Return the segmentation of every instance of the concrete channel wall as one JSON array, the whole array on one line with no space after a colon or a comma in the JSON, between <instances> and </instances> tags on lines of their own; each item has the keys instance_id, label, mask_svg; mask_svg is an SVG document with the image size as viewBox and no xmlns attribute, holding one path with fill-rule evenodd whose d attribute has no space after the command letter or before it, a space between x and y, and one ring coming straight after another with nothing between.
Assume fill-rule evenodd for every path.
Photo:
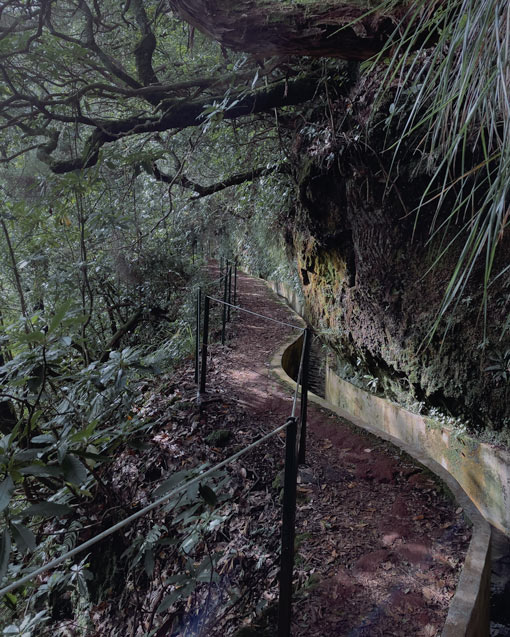
<instances>
[{"instance_id":1,"label":"concrete channel wall","mask_svg":"<svg viewBox=\"0 0 510 637\"><path fill-rule=\"evenodd\" d=\"M508 535L509 512L504 510L510 486L508 482L510 456L465 436L457 436L439 424L362 390L341 379L328 367L326 375L326 398L311 395L311 400L347 419L357 426L396 445L434 473L444 482L473 525L473 534L455 594L442 633L442 637L485 637L489 635L490 585L491 566L490 545L491 529L484 517L488 513L499 523L495 525ZM275 355L272 362L273 372L285 382L295 386L292 378L300 364L301 337L284 345ZM269 287L286 299L290 306L301 316L303 308L296 294L288 292L283 284L268 282Z\"/></svg>"},{"instance_id":2,"label":"concrete channel wall","mask_svg":"<svg viewBox=\"0 0 510 637\"><path fill-rule=\"evenodd\" d=\"M434 420L411 412L382 398L372 395L340 378L329 368L326 368L326 400L362 420L372 423L378 428L399 439L421 449L449 472L458 482L486 520L507 535L510 535L510 454L465 435L458 435L453 431Z\"/></svg>"}]
</instances>

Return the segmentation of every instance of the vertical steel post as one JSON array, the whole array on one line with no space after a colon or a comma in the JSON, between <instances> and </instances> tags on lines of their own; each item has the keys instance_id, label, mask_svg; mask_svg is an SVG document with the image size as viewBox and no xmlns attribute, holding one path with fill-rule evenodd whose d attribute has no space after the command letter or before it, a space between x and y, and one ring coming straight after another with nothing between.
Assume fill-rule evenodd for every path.
<instances>
[{"instance_id":1,"label":"vertical steel post","mask_svg":"<svg viewBox=\"0 0 510 637\"><path fill-rule=\"evenodd\" d=\"M222 335L221 342L223 346L225 344L226 336L226 327L227 311L227 307L226 302L227 304L228 280L228 272L225 273L224 282L223 302L222 325Z\"/></svg>"},{"instance_id":2,"label":"vertical steel post","mask_svg":"<svg viewBox=\"0 0 510 637\"><path fill-rule=\"evenodd\" d=\"M209 322L209 297L206 295L204 303L204 317L203 330L202 351L201 372L200 376L199 395L205 393L206 383L207 354L208 344Z\"/></svg>"},{"instance_id":3,"label":"vertical steel post","mask_svg":"<svg viewBox=\"0 0 510 637\"><path fill-rule=\"evenodd\" d=\"M197 291L196 321L195 348L195 384L198 385L199 379L200 355L200 332L201 310L201 288L199 287Z\"/></svg>"},{"instance_id":4,"label":"vertical steel post","mask_svg":"<svg viewBox=\"0 0 510 637\"><path fill-rule=\"evenodd\" d=\"M307 418L308 392L309 382L309 365L311 338L311 330L307 327L304 332L303 345L303 364L301 380L301 394L300 417L300 436L299 445L298 464L305 464L306 450Z\"/></svg>"},{"instance_id":5,"label":"vertical steel post","mask_svg":"<svg viewBox=\"0 0 510 637\"><path fill-rule=\"evenodd\" d=\"M234 285L233 304L236 305L237 303L237 256L234 261Z\"/></svg>"},{"instance_id":6,"label":"vertical steel post","mask_svg":"<svg viewBox=\"0 0 510 637\"><path fill-rule=\"evenodd\" d=\"M281 563L279 589L278 628L278 637L290 637L292 594L292 588L294 557L295 525L297 466L296 448L297 422L295 417L291 417L286 432L285 466L284 475L284 485L282 515L281 552Z\"/></svg>"},{"instance_id":7,"label":"vertical steel post","mask_svg":"<svg viewBox=\"0 0 510 637\"><path fill-rule=\"evenodd\" d=\"M231 264L228 269L228 301L229 305L227 308L227 322L230 322L231 318L231 307L230 307L232 295L232 264Z\"/></svg>"}]
</instances>

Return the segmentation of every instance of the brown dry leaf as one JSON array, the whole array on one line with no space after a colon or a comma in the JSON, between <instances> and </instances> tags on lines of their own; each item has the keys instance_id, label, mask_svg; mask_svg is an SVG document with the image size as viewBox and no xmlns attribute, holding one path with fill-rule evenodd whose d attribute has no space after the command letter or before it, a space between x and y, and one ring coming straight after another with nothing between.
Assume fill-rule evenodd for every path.
<instances>
[{"instance_id":1,"label":"brown dry leaf","mask_svg":"<svg viewBox=\"0 0 510 637\"><path fill-rule=\"evenodd\" d=\"M436 594L434 590L428 587L423 587L422 589L422 593L423 597L429 601L431 601L435 599Z\"/></svg>"},{"instance_id":2,"label":"brown dry leaf","mask_svg":"<svg viewBox=\"0 0 510 637\"><path fill-rule=\"evenodd\" d=\"M437 633L437 627L431 624L427 624L421 629L419 633L418 632L419 637L435 637Z\"/></svg>"}]
</instances>

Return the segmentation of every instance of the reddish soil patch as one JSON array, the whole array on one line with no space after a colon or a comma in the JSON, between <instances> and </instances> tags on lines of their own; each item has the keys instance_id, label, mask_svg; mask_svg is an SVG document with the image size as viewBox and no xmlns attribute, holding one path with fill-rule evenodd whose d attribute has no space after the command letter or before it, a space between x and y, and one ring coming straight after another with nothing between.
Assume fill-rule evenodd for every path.
<instances>
[{"instance_id":1,"label":"reddish soil patch","mask_svg":"<svg viewBox=\"0 0 510 637\"><path fill-rule=\"evenodd\" d=\"M458 574L471 535L460 510L442 494L440 485L396 448L354 428L351 424L311 404L309 410L309 433L306 468L300 472L297 530L296 583L299 589L294 606L293 637L317 637L326 635L430 637L440 633L455 590ZM229 326L228 347L213 347L211 373L208 379L209 392L225 396L246 407L251 426L266 432L284 423L291 410L290 396L268 373L268 362L272 354L290 335L291 329L241 312ZM293 313L259 280L239 274L240 303L242 307L285 322L296 323Z\"/></svg>"}]
</instances>

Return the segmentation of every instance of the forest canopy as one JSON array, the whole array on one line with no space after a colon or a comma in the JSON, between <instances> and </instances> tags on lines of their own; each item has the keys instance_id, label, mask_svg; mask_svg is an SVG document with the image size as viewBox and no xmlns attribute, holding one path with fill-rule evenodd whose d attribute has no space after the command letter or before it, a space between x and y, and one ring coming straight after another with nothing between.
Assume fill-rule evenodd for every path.
<instances>
[{"instance_id":1,"label":"forest canopy","mask_svg":"<svg viewBox=\"0 0 510 637\"><path fill-rule=\"evenodd\" d=\"M135 135L139 143L156 142L154 153L166 150L161 133L205 124L219 118L232 119L305 101L313 97L316 90L316 77L314 73L281 71L274 60L257 69L246 58L229 54L212 43L202 40L193 47L194 29L183 25L163 3L147 3L137 0L123 6L103 4L38 2L32 3L6 3L1 12L3 96L0 106L5 134L2 148L3 162L9 161L30 150L36 150L38 158L48 164L56 174L96 165L100 149L105 145Z\"/></svg>"},{"instance_id":2,"label":"forest canopy","mask_svg":"<svg viewBox=\"0 0 510 637\"><path fill-rule=\"evenodd\" d=\"M418 153L431 165L431 183L422 199L442 201L446 194L455 193L452 217L468 206L476 207L475 218L463 227L469 239L459 262L460 269L445 297L444 311L451 304L459 287L463 289L474 262L485 253L487 278L491 272L495 248L506 221L508 157L508 11L502 0L479 3L468 0L452 0L434 3L387 0L380 2L232 2L228 0L173 0L167 3L130 0L122 5L106 2L12 1L4 3L0 10L2 163L9 162L31 151L56 174L93 166L108 156L108 145L129 143L129 160L161 177L153 162L172 156L169 182L194 188L182 164L185 156L173 137L192 126L202 130L219 121L251 118L258 113L272 113L274 109L309 102L327 87L328 72L312 59L344 59L355 65L367 59L390 62L380 79L379 97L394 93L392 120L398 121L403 139L419 128L423 131ZM244 161L242 174L265 166Z\"/></svg>"}]
</instances>

